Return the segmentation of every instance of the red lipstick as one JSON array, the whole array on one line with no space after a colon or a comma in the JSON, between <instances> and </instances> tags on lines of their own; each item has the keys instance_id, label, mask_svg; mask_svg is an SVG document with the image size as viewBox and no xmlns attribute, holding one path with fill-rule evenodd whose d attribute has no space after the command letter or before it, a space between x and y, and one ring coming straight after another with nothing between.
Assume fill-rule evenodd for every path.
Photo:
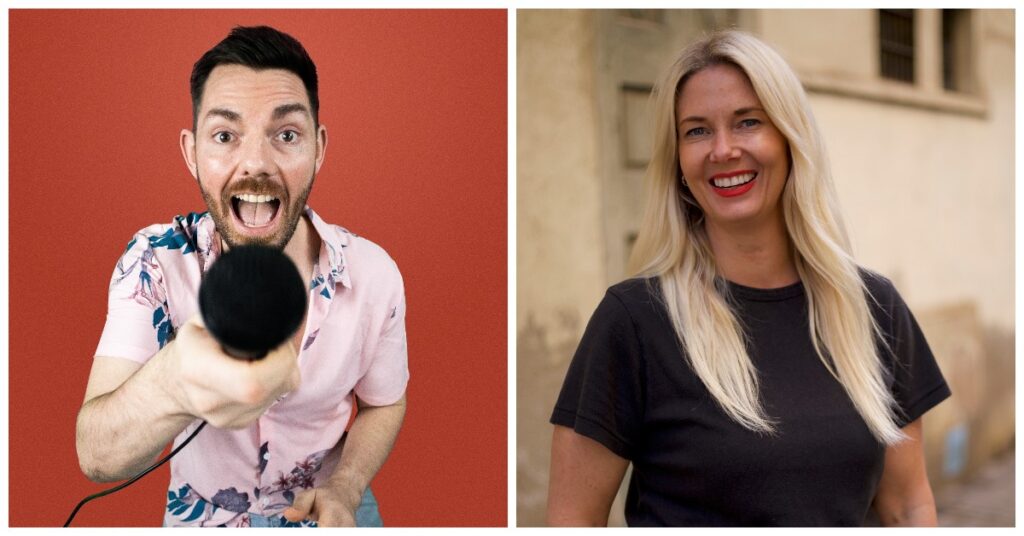
<instances>
[{"instance_id":1,"label":"red lipstick","mask_svg":"<svg viewBox=\"0 0 1024 536\"><path fill-rule=\"evenodd\" d=\"M709 183L713 192L723 197L735 197L744 194L753 188L758 177L755 171L751 170L740 170L730 172L715 174L709 179ZM719 187L715 185L715 179L726 179L738 176L754 174L754 177L742 185L726 187Z\"/></svg>"}]
</instances>

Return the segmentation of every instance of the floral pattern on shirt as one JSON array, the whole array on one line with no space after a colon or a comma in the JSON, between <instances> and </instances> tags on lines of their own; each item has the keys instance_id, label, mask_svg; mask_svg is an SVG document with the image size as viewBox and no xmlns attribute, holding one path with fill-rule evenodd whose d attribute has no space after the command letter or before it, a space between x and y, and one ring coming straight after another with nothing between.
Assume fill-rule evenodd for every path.
<instances>
[{"instance_id":1,"label":"floral pattern on shirt","mask_svg":"<svg viewBox=\"0 0 1024 536\"><path fill-rule=\"evenodd\" d=\"M196 251L195 239L185 231L194 226L205 213L190 212L187 216L175 216L176 225L168 229L164 233L146 236L150 246L128 266L123 265L126 259L124 255L118 262L114 282L118 284L138 270L138 279L131 294L131 298L142 305L150 306L154 310L152 320L158 343L161 350L174 336L174 328L171 319L162 272L154 252L156 248L181 249L183 256ZM128 252L137 244L138 238L133 238L128 245L124 253Z\"/></svg>"},{"instance_id":2,"label":"floral pattern on shirt","mask_svg":"<svg viewBox=\"0 0 1024 536\"><path fill-rule=\"evenodd\" d=\"M174 330L170 321L169 308L163 280L163 275L152 249L147 249L128 266L124 265L125 259L124 255L118 262L114 282L119 283L138 271L138 278L131 293L131 299L142 305L152 307L154 311L152 319L160 349L172 338ZM129 244L126 253L135 245L136 240L132 240Z\"/></svg>"},{"instance_id":3,"label":"floral pattern on shirt","mask_svg":"<svg viewBox=\"0 0 1024 536\"><path fill-rule=\"evenodd\" d=\"M320 290L317 294L329 300L332 298L329 288L333 288L333 281L326 278L319 272L320 269L318 263L314 269L314 275L310 283L310 290L314 291L319 288ZM326 285L324 284L330 281L330 285Z\"/></svg>"},{"instance_id":4,"label":"floral pattern on shirt","mask_svg":"<svg viewBox=\"0 0 1024 536\"><path fill-rule=\"evenodd\" d=\"M175 492L174 490L168 491L168 498L167 511L179 519L183 523L189 524L209 520L210 516L218 509L217 505L208 502L197 495L187 483Z\"/></svg>"},{"instance_id":5,"label":"floral pattern on shirt","mask_svg":"<svg viewBox=\"0 0 1024 536\"><path fill-rule=\"evenodd\" d=\"M221 509L237 514L217 526L228 526L245 527L250 526L250 510L255 500L268 499L260 506L263 511L279 511L291 506L295 498L295 489L310 489L314 487L316 474L322 466L323 460L329 450L323 450L307 456L304 460L298 461L293 469L286 475L280 471L278 478L270 485L254 488L252 501L248 492L239 491L234 487L220 489L209 501L201 497L187 483L176 491L169 491L167 509L169 513L180 520L182 524L200 525L212 519L213 514ZM269 517L273 525L284 527L317 527L316 522L307 519L299 522L290 522L281 515ZM260 462L257 477L261 476L266 467L266 462L269 450L269 443L264 443L260 449Z\"/></svg>"},{"instance_id":6,"label":"floral pattern on shirt","mask_svg":"<svg viewBox=\"0 0 1024 536\"><path fill-rule=\"evenodd\" d=\"M157 248L164 247L172 250L177 249L182 249L182 254L184 255L192 253L196 251L197 247L196 241L193 235L189 234L188 230L193 228L200 219L206 213L199 213L191 212L185 216L178 215L174 218L176 225L167 229L163 234L147 236L152 248Z\"/></svg>"},{"instance_id":7,"label":"floral pattern on shirt","mask_svg":"<svg viewBox=\"0 0 1024 536\"><path fill-rule=\"evenodd\" d=\"M296 462L295 466L287 475L279 471L278 476L270 485L254 488L254 494L257 499L266 500L264 509L272 510L289 506L293 503L296 489L310 489L314 487L316 474L322 466L323 460L330 449L311 454L303 460ZM268 458L268 444L264 443L261 447L261 468L256 478L261 478Z\"/></svg>"},{"instance_id":8,"label":"floral pattern on shirt","mask_svg":"<svg viewBox=\"0 0 1024 536\"><path fill-rule=\"evenodd\" d=\"M346 268L343 256L332 244L325 242L323 244L326 250L331 269L325 277L318 261L314 268L314 274L310 284L310 290L314 290L320 289L317 294L329 300L333 297L332 292L335 288L337 283L341 281ZM355 237L356 235L343 228L337 227L342 232ZM341 249L347 246L340 244Z\"/></svg>"},{"instance_id":9,"label":"floral pattern on shirt","mask_svg":"<svg viewBox=\"0 0 1024 536\"><path fill-rule=\"evenodd\" d=\"M303 343L302 351L306 351L314 342L320 330L316 329L308 336L304 344Z\"/></svg>"}]
</instances>

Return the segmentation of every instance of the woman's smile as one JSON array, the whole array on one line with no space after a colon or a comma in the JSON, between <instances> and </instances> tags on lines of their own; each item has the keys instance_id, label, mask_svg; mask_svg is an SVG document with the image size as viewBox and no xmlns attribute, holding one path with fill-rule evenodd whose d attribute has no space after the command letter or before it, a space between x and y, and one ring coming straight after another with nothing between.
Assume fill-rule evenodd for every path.
<instances>
[{"instance_id":1,"label":"woman's smile","mask_svg":"<svg viewBox=\"0 0 1024 536\"><path fill-rule=\"evenodd\" d=\"M716 64L696 72L682 85L677 103L678 156L681 172L695 200L705 214L708 225L715 227L758 226L781 221L781 194L789 173L788 145L784 137L772 123L746 75L734 65Z\"/></svg>"}]
</instances>

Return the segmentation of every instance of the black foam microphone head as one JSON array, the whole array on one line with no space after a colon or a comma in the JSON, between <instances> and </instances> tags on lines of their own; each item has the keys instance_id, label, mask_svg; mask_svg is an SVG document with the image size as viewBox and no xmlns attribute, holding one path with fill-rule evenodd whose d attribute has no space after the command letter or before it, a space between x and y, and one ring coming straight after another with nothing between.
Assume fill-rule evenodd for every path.
<instances>
[{"instance_id":1,"label":"black foam microphone head","mask_svg":"<svg viewBox=\"0 0 1024 536\"><path fill-rule=\"evenodd\" d=\"M206 327L228 354L238 358L254 360L263 358L268 351L278 346L294 333L301 323L306 310L306 294L305 285L293 262L280 250L262 246L247 245L235 247L221 255L205 274L199 292L199 306Z\"/></svg>"}]
</instances>

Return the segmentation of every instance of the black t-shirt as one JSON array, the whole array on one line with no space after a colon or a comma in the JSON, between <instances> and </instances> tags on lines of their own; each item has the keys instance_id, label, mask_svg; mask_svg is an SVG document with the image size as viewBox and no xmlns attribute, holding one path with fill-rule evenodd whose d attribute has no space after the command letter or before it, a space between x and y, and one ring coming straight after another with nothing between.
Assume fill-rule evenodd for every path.
<instances>
[{"instance_id":1,"label":"black t-shirt","mask_svg":"<svg viewBox=\"0 0 1024 536\"><path fill-rule=\"evenodd\" d=\"M768 291L728 283L734 309L746 333L748 353L759 374L761 400L768 416L776 422L778 434L771 438L745 429L724 413L687 363L664 308L657 279L633 279L611 287L592 317L571 364L551 420L595 440L634 464L624 512L630 526L855 526L863 524L882 472L885 448L872 435L845 392L817 357L809 337L806 296L801 283ZM897 424L903 427L949 396L950 391L911 312L888 280L865 273L872 313L895 355L879 350L888 373L885 380L904 414Z\"/></svg>"}]
</instances>

